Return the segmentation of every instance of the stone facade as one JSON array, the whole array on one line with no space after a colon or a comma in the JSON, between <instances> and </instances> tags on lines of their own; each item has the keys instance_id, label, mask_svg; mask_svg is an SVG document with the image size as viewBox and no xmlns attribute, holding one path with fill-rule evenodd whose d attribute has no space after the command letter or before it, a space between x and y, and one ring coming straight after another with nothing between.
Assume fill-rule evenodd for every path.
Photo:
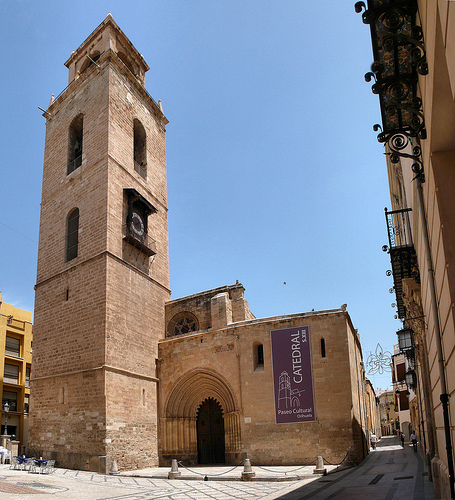
<instances>
[{"instance_id":1,"label":"stone facade","mask_svg":"<svg viewBox=\"0 0 455 500\"><path fill-rule=\"evenodd\" d=\"M69 69L69 87L56 99L52 99L46 114L46 135L35 307L35 327L36 341L31 384L36 396L32 399L29 453L57 459L61 466L106 471L110 460L116 460L120 467L134 468L157 465L156 372L157 345L164 332L164 304L169 297L165 144L165 118L160 107L144 90L144 75L149 67L109 15L106 19L71 56L66 65ZM70 240L69 216L76 208L78 216L77 240ZM138 146L135 142L137 122L145 132L146 140ZM141 210L142 228L133 228L132 214ZM141 148L143 169L138 173L135 158L137 146ZM68 254L68 246L76 241L76 256ZM73 147L83 152L74 160L70 157ZM80 143L72 145L72 136Z\"/></svg>"},{"instance_id":2,"label":"stone facade","mask_svg":"<svg viewBox=\"0 0 455 500\"><path fill-rule=\"evenodd\" d=\"M46 132L35 309L35 334L29 454L56 459L59 466L107 472L115 459L118 469L134 469L169 463L173 457L191 463L225 462L237 465L245 456L261 464L304 464L321 455L332 463L361 461L367 452L368 426L361 347L346 308L259 319L250 312L242 284L238 283L170 301L169 280L165 145L166 116L144 88L147 64L109 15L68 59L69 85L57 98L52 98L46 113ZM315 408L315 421L275 424L270 331L298 327L309 328ZM206 442L217 445L207 453Z\"/></svg>"},{"instance_id":3,"label":"stone facade","mask_svg":"<svg viewBox=\"0 0 455 500\"><path fill-rule=\"evenodd\" d=\"M387 97L386 109L394 113L401 109L405 109L419 131L402 126L394 141L388 141L387 164L391 203L397 244L394 250L403 269L407 270L407 256L412 249L412 266L409 273L394 273L394 285L398 303L404 306L399 314L405 326L413 331L413 353L408 353L417 376L414 386L421 419L416 430L425 449L430 479L434 480L436 498L454 498L455 390L455 319L454 315L455 293L455 205L453 201L455 186L455 80L455 3L450 0L416 0L408 3L404 10L392 3L386 6L393 7L394 27L405 25L401 23L404 14L416 24L410 37L409 54L415 55L416 48L420 55L405 62L400 56L396 64L414 81L406 81L405 89L415 88L417 98L412 105L417 107L411 111L407 105L402 108ZM373 35L373 44L385 44L374 52L376 58L387 43L391 47L395 36L401 37L401 45L406 37L393 29L386 34ZM388 83L388 88L394 88L394 98L409 100L407 90L400 94L402 80ZM389 154L395 143L401 151L394 159ZM382 5L378 11L381 19L388 19ZM382 70L381 60L373 64L374 71ZM393 61L388 58L387 67L393 68Z\"/></svg>"},{"instance_id":4,"label":"stone facade","mask_svg":"<svg viewBox=\"0 0 455 500\"><path fill-rule=\"evenodd\" d=\"M253 463L282 465L311 463L318 454L335 464L347 456L350 461L361 461L366 453L367 422L361 347L358 336L345 309L340 309L257 319L252 316L244 299L244 289L240 283L171 301L166 305L167 339L159 343L160 456L161 464L169 464L173 457L190 464L198 463L197 415L201 404L208 398L216 400L222 408L225 424L226 463L237 464L247 456ZM276 424L272 366L270 331L309 325L311 345L316 420L312 422L285 424ZM197 331L182 332L177 325L186 315L199 325ZM256 352L258 344L263 346L263 363L258 364ZM240 313L242 303L245 312ZM324 353L321 346L324 339Z\"/></svg>"}]
</instances>

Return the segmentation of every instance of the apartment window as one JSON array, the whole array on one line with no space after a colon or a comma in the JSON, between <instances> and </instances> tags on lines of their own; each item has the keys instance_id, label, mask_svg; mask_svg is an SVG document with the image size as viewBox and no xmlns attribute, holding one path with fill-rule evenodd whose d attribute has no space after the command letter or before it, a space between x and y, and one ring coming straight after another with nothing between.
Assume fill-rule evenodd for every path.
<instances>
[{"instance_id":1,"label":"apartment window","mask_svg":"<svg viewBox=\"0 0 455 500\"><path fill-rule=\"evenodd\" d=\"M78 208L73 209L68 216L67 225L67 231L66 254L66 261L69 261L77 257L78 253L78 242L79 220L79 212Z\"/></svg>"},{"instance_id":2,"label":"apartment window","mask_svg":"<svg viewBox=\"0 0 455 500\"><path fill-rule=\"evenodd\" d=\"M134 129L133 136L134 134L134 167L137 172L145 179L147 178L147 166L146 143L146 133L144 128L142 124L138 119L134 119L133 125Z\"/></svg>"},{"instance_id":3,"label":"apartment window","mask_svg":"<svg viewBox=\"0 0 455 500\"><path fill-rule=\"evenodd\" d=\"M24 398L24 413L27 414L29 413L29 401L30 395L28 394L26 394Z\"/></svg>"},{"instance_id":4,"label":"apartment window","mask_svg":"<svg viewBox=\"0 0 455 500\"><path fill-rule=\"evenodd\" d=\"M31 368L30 366L26 366L26 372L25 383L25 387L29 388L30 386L30 376Z\"/></svg>"},{"instance_id":5,"label":"apartment window","mask_svg":"<svg viewBox=\"0 0 455 500\"><path fill-rule=\"evenodd\" d=\"M20 357L20 339L14 338L15 337L6 336L5 349L5 354L11 356Z\"/></svg>"},{"instance_id":6,"label":"apartment window","mask_svg":"<svg viewBox=\"0 0 455 500\"><path fill-rule=\"evenodd\" d=\"M407 393L406 395L406 391L401 391L399 395L399 401L400 411L407 410L409 409L409 399Z\"/></svg>"},{"instance_id":7,"label":"apartment window","mask_svg":"<svg viewBox=\"0 0 455 500\"><path fill-rule=\"evenodd\" d=\"M3 391L2 396L2 408L4 407L5 403L8 403L9 407L9 411L17 412L17 394L16 392L8 391Z\"/></svg>"},{"instance_id":8,"label":"apartment window","mask_svg":"<svg viewBox=\"0 0 455 500\"><path fill-rule=\"evenodd\" d=\"M405 363L401 363L396 366L396 377L398 382L401 381L405 380L405 376L406 368Z\"/></svg>"},{"instance_id":9,"label":"apartment window","mask_svg":"<svg viewBox=\"0 0 455 500\"><path fill-rule=\"evenodd\" d=\"M19 366L5 363L4 368L4 383L20 384L19 383Z\"/></svg>"},{"instance_id":10,"label":"apartment window","mask_svg":"<svg viewBox=\"0 0 455 500\"><path fill-rule=\"evenodd\" d=\"M83 130L83 116L80 114L73 120L70 126L69 131L68 150L68 154L67 175L77 169L82 163L82 152Z\"/></svg>"}]
</instances>

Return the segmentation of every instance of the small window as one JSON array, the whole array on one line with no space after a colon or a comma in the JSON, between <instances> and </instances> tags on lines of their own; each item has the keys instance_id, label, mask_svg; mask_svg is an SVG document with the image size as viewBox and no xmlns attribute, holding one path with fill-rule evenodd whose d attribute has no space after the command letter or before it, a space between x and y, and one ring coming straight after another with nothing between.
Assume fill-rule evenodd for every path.
<instances>
[{"instance_id":1,"label":"small window","mask_svg":"<svg viewBox=\"0 0 455 500\"><path fill-rule=\"evenodd\" d=\"M4 383L17 384L19 384L19 367L20 366L7 364L5 362L4 369Z\"/></svg>"},{"instance_id":2,"label":"small window","mask_svg":"<svg viewBox=\"0 0 455 500\"><path fill-rule=\"evenodd\" d=\"M66 390L64 386L61 386L59 392L59 404L65 404L66 400Z\"/></svg>"},{"instance_id":3,"label":"small window","mask_svg":"<svg viewBox=\"0 0 455 500\"><path fill-rule=\"evenodd\" d=\"M321 338L321 357L324 358L326 357L326 352L325 339L323 338Z\"/></svg>"},{"instance_id":4,"label":"small window","mask_svg":"<svg viewBox=\"0 0 455 500\"><path fill-rule=\"evenodd\" d=\"M2 409L7 402L9 406L9 411L16 412L17 410L17 392L7 391L4 390L2 394Z\"/></svg>"},{"instance_id":5,"label":"small window","mask_svg":"<svg viewBox=\"0 0 455 500\"><path fill-rule=\"evenodd\" d=\"M26 368L25 387L29 388L30 386L30 376L31 368L28 364L26 367Z\"/></svg>"},{"instance_id":6,"label":"small window","mask_svg":"<svg viewBox=\"0 0 455 500\"><path fill-rule=\"evenodd\" d=\"M24 413L27 414L29 413L29 398L30 398L29 394L26 394L24 398Z\"/></svg>"},{"instance_id":7,"label":"small window","mask_svg":"<svg viewBox=\"0 0 455 500\"><path fill-rule=\"evenodd\" d=\"M255 371L262 371L264 368L264 359L263 344L259 343L254 345L254 367Z\"/></svg>"},{"instance_id":8,"label":"small window","mask_svg":"<svg viewBox=\"0 0 455 500\"><path fill-rule=\"evenodd\" d=\"M77 208L69 213L67 224L67 230L66 261L69 261L77 257L78 253L78 241L79 219L79 211Z\"/></svg>"},{"instance_id":9,"label":"small window","mask_svg":"<svg viewBox=\"0 0 455 500\"><path fill-rule=\"evenodd\" d=\"M6 336L5 347L5 354L11 356L20 357L20 339L14 338L15 337Z\"/></svg>"},{"instance_id":10,"label":"small window","mask_svg":"<svg viewBox=\"0 0 455 500\"><path fill-rule=\"evenodd\" d=\"M396 366L396 375L397 381L401 381L405 380L405 376L406 368L405 363L401 363Z\"/></svg>"},{"instance_id":11,"label":"small window","mask_svg":"<svg viewBox=\"0 0 455 500\"><path fill-rule=\"evenodd\" d=\"M147 167L146 144L146 133L144 128L142 124L138 119L134 119L133 126L134 124L134 167L141 177L145 179L147 178Z\"/></svg>"},{"instance_id":12,"label":"small window","mask_svg":"<svg viewBox=\"0 0 455 500\"><path fill-rule=\"evenodd\" d=\"M73 121L70 126L69 133L68 150L68 154L67 175L77 169L82 163L82 153L83 131L83 115L78 115Z\"/></svg>"}]
</instances>

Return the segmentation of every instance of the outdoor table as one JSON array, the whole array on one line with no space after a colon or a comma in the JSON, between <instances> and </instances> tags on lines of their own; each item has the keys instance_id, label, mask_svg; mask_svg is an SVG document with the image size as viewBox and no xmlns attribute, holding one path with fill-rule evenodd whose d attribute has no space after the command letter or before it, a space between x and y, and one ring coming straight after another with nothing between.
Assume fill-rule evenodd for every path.
<instances>
[{"instance_id":1,"label":"outdoor table","mask_svg":"<svg viewBox=\"0 0 455 500\"><path fill-rule=\"evenodd\" d=\"M35 458L34 460L36 465L39 467L41 467L41 466L46 464L49 461L46 459L37 459Z\"/></svg>"}]
</instances>

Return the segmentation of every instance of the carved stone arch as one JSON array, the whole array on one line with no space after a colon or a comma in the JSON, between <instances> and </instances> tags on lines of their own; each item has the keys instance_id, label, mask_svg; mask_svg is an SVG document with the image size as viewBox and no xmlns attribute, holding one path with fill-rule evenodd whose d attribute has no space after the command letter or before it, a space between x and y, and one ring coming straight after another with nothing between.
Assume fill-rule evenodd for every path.
<instances>
[{"instance_id":1,"label":"carved stone arch","mask_svg":"<svg viewBox=\"0 0 455 500\"><path fill-rule=\"evenodd\" d=\"M238 411L238 406L229 383L219 374L210 370L201 370L197 369L190 372L183 376L175 385L169 396L166 406L166 417L188 417L192 418L196 417L198 409L202 401L209 397L216 399L220 404L225 414Z\"/></svg>"},{"instance_id":2,"label":"carved stone arch","mask_svg":"<svg viewBox=\"0 0 455 500\"><path fill-rule=\"evenodd\" d=\"M199 322L197 317L192 313L188 311L181 311L173 316L169 322L167 328L166 337L170 337L187 333L190 333L199 330Z\"/></svg>"},{"instance_id":3,"label":"carved stone arch","mask_svg":"<svg viewBox=\"0 0 455 500\"><path fill-rule=\"evenodd\" d=\"M227 464L233 464L238 462L240 455L241 440L240 431L240 409L231 386L221 375L214 371L208 370L195 369L187 373L176 382L164 406L165 410L164 416L161 420L161 442L160 459L162 464L170 463L171 458L176 458L189 464L199 463L197 443L197 416L199 408L204 401L211 398L217 401L221 407L224 421L225 451L225 459Z\"/></svg>"}]
</instances>

